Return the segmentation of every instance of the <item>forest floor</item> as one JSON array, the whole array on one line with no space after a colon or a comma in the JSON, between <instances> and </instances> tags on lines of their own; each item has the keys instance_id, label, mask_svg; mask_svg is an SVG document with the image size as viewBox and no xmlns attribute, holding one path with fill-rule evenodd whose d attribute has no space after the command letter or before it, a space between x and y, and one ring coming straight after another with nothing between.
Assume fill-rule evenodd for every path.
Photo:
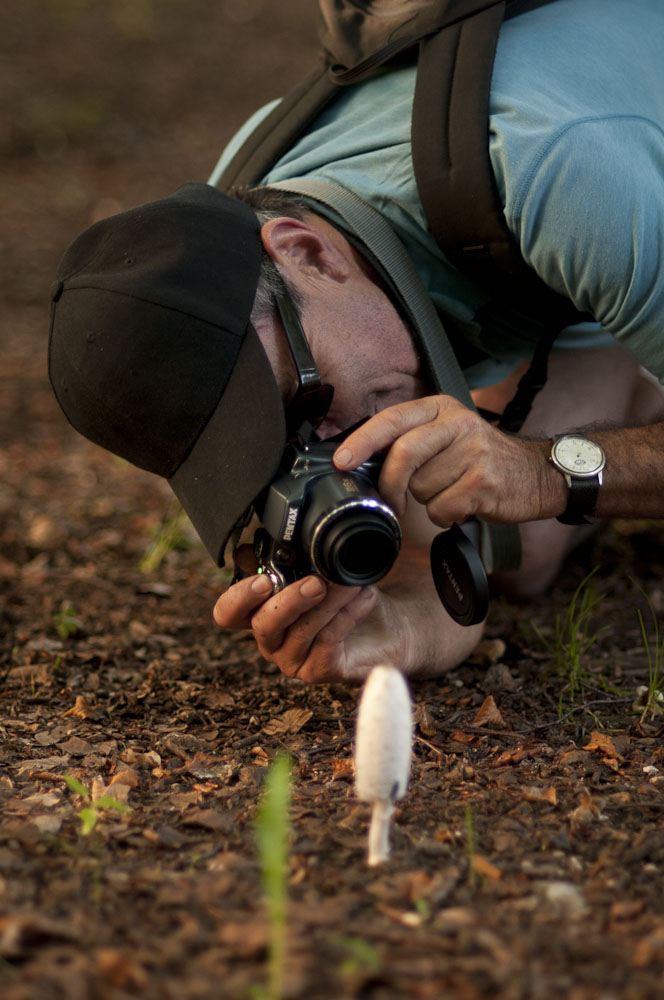
<instances>
[{"instance_id":1,"label":"forest floor","mask_svg":"<svg viewBox=\"0 0 664 1000\"><path fill-rule=\"evenodd\" d=\"M392 860L373 870L366 865L367 806L353 796L352 752L358 688L306 685L285 678L259 657L249 636L222 633L211 622L211 608L225 581L182 522L165 485L84 441L64 422L46 378L48 290L63 247L92 219L170 192L183 179L206 179L225 141L253 109L298 79L313 53L311 1L204 0L25 0L0 14L0 203L3 300L0 330L0 994L4 1000L206 1000L258 996L267 979L271 929L255 838L256 809L269 762L286 750L293 764L283 997L294 998L457 998L461 1000L654 1000L664 995L664 781L663 716L640 690L660 663L664 529L660 524L616 522L571 561L551 593L530 603L493 606L484 642L470 662L439 680L411 684L416 726L410 790L395 812Z\"/></svg>"}]
</instances>

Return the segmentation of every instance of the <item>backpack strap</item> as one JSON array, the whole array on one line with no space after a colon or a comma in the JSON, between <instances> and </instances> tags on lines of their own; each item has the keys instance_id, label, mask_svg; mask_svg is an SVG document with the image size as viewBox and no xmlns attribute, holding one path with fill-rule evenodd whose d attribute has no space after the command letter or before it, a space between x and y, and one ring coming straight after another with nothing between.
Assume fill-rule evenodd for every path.
<instances>
[{"instance_id":1,"label":"backpack strap","mask_svg":"<svg viewBox=\"0 0 664 1000\"><path fill-rule=\"evenodd\" d=\"M551 325L560 328L581 320L580 314L568 300L551 290L524 261L517 244L506 223L491 164L489 149L489 121L490 87L499 32L504 19L544 5L553 0L499 0L421 41L412 120L413 162L418 191L430 229L448 259L494 297L506 298L515 293L524 308L551 317Z\"/></svg>"},{"instance_id":2,"label":"backpack strap","mask_svg":"<svg viewBox=\"0 0 664 1000\"><path fill-rule=\"evenodd\" d=\"M416 48L419 42L452 25L456 26L471 14L504 4L504 0L404 0L380 10L382 0L319 0L319 37L321 44L319 61L312 71L272 110L247 139L221 174L214 179L215 185L227 192L235 188L257 184L338 93L338 88L354 84L369 77L385 64L393 62ZM552 0L511 0L510 9L530 8Z\"/></svg>"},{"instance_id":3,"label":"backpack strap","mask_svg":"<svg viewBox=\"0 0 664 1000\"><path fill-rule=\"evenodd\" d=\"M433 235L448 259L496 300L515 300L525 313L538 317L539 337L531 366L521 379L516 392L499 421L500 429L518 432L529 413L534 399L546 382L549 353L558 334L564 327L592 317L579 312L569 300L555 292L526 264L505 219L490 160L489 145L489 114L491 81L499 32L504 19L544 5L552 0L499 0L421 41L412 122L412 149L415 177L424 212Z\"/></svg>"}]
</instances>

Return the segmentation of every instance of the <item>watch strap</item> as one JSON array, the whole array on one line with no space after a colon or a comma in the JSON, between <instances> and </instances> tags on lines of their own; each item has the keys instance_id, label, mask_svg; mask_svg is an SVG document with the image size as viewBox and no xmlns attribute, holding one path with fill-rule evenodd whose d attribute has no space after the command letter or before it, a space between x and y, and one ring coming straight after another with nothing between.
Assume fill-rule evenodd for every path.
<instances>
[{"instance_id":1,"label":"watch strap","mask_svg":"<svg viewBox=\"0 0 664 1000\"><path fill-rule=\"evenodd\" d=\"M600 479L597 475L586 479L568 479L570 486L568 504L563 514L557 517L558 522L569 525L580 525L589 523L586 516L591 514L597 503L600 485Z\"/></svg>"}]
</instances>

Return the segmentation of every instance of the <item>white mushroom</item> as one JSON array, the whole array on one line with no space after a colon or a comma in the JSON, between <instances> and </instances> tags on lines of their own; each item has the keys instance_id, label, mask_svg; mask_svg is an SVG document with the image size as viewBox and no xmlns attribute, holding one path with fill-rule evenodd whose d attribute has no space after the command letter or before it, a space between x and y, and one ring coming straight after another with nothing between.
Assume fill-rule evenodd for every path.
<instances>
[{"instance_id":1,"label":"white mushroom","mask_svg":"<svg viewBox=\"0 0 664 1000\"><path fill-rule=\"evenodd\" d=\"M391 665L379 665L371 670L361 695L356 730L355 755L355 788L359 799L374 803L369 834L368 865L376 865L389 858L389 828L395 800L404 796L407 787L410 765L413 729L412 708L407 684L401 672Z\"/></svg>"}]
</instances>

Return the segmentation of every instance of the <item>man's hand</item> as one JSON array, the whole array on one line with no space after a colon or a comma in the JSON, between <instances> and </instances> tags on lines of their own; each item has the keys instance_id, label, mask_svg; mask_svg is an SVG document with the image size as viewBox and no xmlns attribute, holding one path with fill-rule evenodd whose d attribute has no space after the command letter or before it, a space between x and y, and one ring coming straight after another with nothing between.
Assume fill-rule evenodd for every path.
<instances>
[{"instance_id":1,"label":"man's hand","mask_svg":"<svg viewBox=\"0 0 664 1000\"><path fill-rule=\"evenodd\" d=\"M225 628L251 628L263 658L277 664L286 675L316 682L361 680L372 666L387 654L387 646L394 656L395 637L385 623L385 600L375 587L345 587L328 584L316 576L307 576L274 595L268 577L256 575L240 580L220 597L214 609L215 622Z\"/></svg>"},{"instance_id":2,"label":"man's hand","mask_svg":"<svg viewBox=\"0 0 664 1000\"><path fill-rule=\"evenodd\" d=\"M374 664L385 662L392 663L405 673L437 674L458 664L474 647L481 636L482 626L464 628L455 624L444 612L431 581L427 551L415 558L403 550L385 585L360 588L331 585L314 576L307 576L273 595L269 579L254 574L232 585L219 599L214 609L214 620L220 627L251 629L263 658L278 665L284 674L312 682L361 682ZM238 549L238 557L241 561L244 554Z\"/></svg>"},{"instance_id":3,"label":"man's hand","mask_svg":"<svg viewBox=\"0 0 664 1000\"><path fill-rule=\"evenodd\" d=\"M400 517L405 513L408 491L424 506L432 522L444 528L475 515L491 523L518 523L557 515L565 509L566 489L563 477L547 462L550 447L547 442L529 441L500 431L452 397L437 395L398 404L381 411L348 436L335 452L334 465L343 470L355 468L376 452L388 449L379 482L380 493Z\"/></svg>"}]
</instances>

